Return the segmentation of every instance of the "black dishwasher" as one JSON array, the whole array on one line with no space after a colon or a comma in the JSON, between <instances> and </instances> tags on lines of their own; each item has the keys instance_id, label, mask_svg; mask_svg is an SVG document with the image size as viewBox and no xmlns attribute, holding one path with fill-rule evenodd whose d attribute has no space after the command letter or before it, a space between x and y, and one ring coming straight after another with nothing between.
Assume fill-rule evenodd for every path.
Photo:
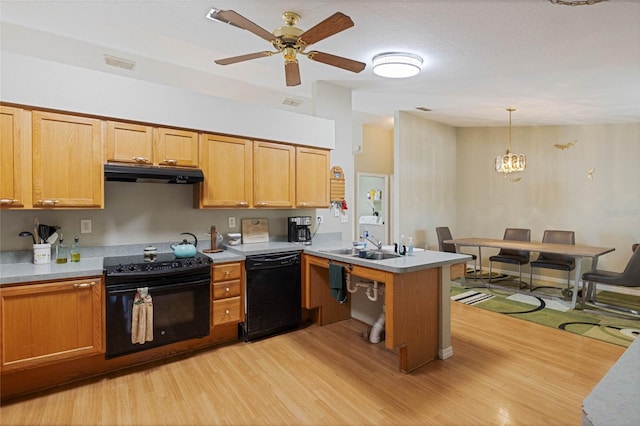
<instances>
[{"instance_id":1,"label":"black dishwasher","mask_svg":"<svg viewBox=\"0 0 640 426\"><path fill-rule=\"evenodd\" d=\"M245 320L242 331L245 342L265 337L285 331L297 328L301 320L301 269L299 252L284 252L271 254L247 256L245 263L246 273L246 301Z\"/></svg>"}]
</instances>

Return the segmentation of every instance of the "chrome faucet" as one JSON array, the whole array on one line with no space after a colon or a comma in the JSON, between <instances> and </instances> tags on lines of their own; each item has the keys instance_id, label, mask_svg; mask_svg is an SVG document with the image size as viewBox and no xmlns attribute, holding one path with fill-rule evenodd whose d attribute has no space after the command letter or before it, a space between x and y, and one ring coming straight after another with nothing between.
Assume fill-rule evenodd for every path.
<instances>
[{"instance_id":1,"label":"chrome faucet","mask_svg":"<svg viewBox=\"0 0 640 426\"><path fill-rule=\"evenodd\" d=\"M383 245L382 241L377 240L372 234L370 235L368 231L365 230L364 233L364 238L371 242L372 243L376 246L378 250L381 250Z\"/></svg>"}]
</instances>

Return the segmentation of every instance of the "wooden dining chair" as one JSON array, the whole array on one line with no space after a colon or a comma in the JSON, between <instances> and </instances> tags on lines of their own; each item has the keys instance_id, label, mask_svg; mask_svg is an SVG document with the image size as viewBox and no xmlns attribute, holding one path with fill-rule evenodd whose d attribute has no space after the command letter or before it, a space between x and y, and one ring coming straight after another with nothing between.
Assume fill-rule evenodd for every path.
<instances>
[{"instance_id":1,"label":"wooden dining chair","mask_svg":"<svg viewBox=\"0 0 640 426\"><path fill-rule=\"evenodd\" d=\"M587 289L586 294L590 296L592 300L586 301L587 297L582 297L582 307L584 308L585 304L597 308L601 308L631 315L638 318L640 314L638 310L597 302L596 297L595 284L598 283L614 286L629 287L640 287L640 250L637 250L637 243L633 249L632 254L625 268L622 272L615 272L597 269L586 272L582 275L583 282Z\"/></svg>"},{"instance_id":2,"label":"wooden dining chair","mask_svg":"<svg viewBox=\"0 0 640 426\"><path fill-rule=\"evenodd\" d=\"M575 269L575 257L567 255L551 253L539 253L538 257L530 262L530 275L529 290L533 291L532 279L534 268L543 268L566 271L567 273L567 285L566 294L571 296L570 272ZM555 230L545 230L542 239L542 243L562 244L571 245L575 245L575 235L574 231Z\"/></svg>"},{"instance_id":3,"label":"wooden dining chair","mask_svg":"<svg viewBox=\"0 0 640 426\"><path fill-rule=\"evenodd\" d=\"M522 274L521 270L522 266L529 263L529 251L524 250L502 249L498 254L490 257L489 283L491 283L492 273L492 263L497 262L518 265L519 269L520 288L522 283ZM530 229L516 228L506 228L504 235L503 240L526 241L530 241L531 232Z\"/></svg>"},{"instance_id":4,"label":"wooden dining chair","mask_svg":"<svg viewBox=\"0 0 640 426\"><path fill-rule=\"evenodd\" d=\"M451 243L445 243L444 241L453 239L451 232L449 227L436 227L436 232L438 240L439 247L439 251L446 252L454 253L458 253L456 245ZM472 258L474 262L474 280L477 280L477 256L473 254L469 254ZM466 267L465 269L465 279L466 277Z\"/></svg>"}]
</instances>

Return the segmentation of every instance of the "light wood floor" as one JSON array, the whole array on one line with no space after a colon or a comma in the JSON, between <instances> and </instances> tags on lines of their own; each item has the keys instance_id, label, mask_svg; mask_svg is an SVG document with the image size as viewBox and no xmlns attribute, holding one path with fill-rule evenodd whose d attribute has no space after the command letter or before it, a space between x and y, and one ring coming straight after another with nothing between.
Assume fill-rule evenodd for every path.
<instances>
[{"instance_id":1,"label":"light wood floor","mask_svg":"<svg viewBox=\"0 0 640 426\"><path fill-rule=\"evenodd\" d=\"M565 425L580 425L582 401L623 352L624 348L460 304L452 303L452 339L454 356L446 361L437 360L408 375L397 372L396 357L380 344L373 345L361 340L362 323L350 320L322 327L314 326L258 342L230 345L68 386L6 403L0 410L1 425L76 424L80 425L311 424L344 424Z\"/></svg>"}]
</instances>

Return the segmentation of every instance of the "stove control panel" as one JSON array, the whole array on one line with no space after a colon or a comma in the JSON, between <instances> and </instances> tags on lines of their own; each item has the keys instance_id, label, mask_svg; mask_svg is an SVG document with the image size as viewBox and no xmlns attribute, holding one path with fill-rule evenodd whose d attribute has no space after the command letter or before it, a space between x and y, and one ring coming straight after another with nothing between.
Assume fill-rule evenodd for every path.
<instances>
[{"instance_id":1,"label":"stove control panel","mask_svg":"<svg viewBox=\"0 0 640 426\"><path fill-rule=\"evenodd\" d=\"M207 257L195 257L197 258L175 259L166 261L144 262L131 262L124 258L113 264L105 265L105 272L107 276L117 275L154 273L169 272L173 272L181 270L188 270L207 267L211 264L211 260Z\"/></svg>"}]
</instances>

